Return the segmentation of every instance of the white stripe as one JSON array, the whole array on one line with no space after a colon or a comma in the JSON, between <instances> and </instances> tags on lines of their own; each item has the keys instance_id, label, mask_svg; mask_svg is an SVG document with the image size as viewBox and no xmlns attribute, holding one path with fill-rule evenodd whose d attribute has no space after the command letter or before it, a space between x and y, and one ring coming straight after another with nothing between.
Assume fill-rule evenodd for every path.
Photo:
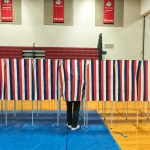
<instances>
[{"instance_id":1,"label":"white stripe","mask_svg":"<svg viewBox=\"0 0 150 150\"><path fill-rule=\"evenodd\" d=\"M40 60L40 64L41 68L40 66L41 78L40 82L41 86L40 92L41 94L41 100L44 100L44 83L43 70L44 72L43 67L43 59Z\"/></svg>"},{"instance_id":2,"label":"white stripe","mask_svg":"<svg viewBox=\"0 0 150 150\"><path fill-rule=\"evenodd\" d=\"M2 66L1 65L2 73L2 79L1 77L2 83L1 96L2 101L4 98L4 59L1 59L2 64L1 62Z\"/></svg>"},{"instance_id":3,"label":"white stripe","mask_svg":"<svg viewBox=\"0 0 150 150\"><path fill-rule=\"evenodd\" d=\"M71 90L70 83L70 60L67 60L67 68L68 74L67 72L68 78L68 92L67 90L68 94L68 100L70 101L71 100L70 97L70 88Z\"/></svg>"},{"instance_id":4,"label":"white stripe","mask_svg":"<svg viewBox=\"0 0 150 150\"><path fill-rule=\"evenodd\" d=\"M82 68L79 69L82 69L82 79L81 77L82 80L81 87L80 91L81 89L81 95L80 100L82 100L82 96L84 91L83 90L84 83L85 79L84 80L85 71L84 73L85 69L84 68L85 60L82 60Z\"/></svg>"},{"instance_id":5,"label":"white stripe","mask_svg":"<svg viewBox=\"0 0 150 150\"><path fill-rule=\"evenodd\" d=\"M99 92L100 94L99 87L99 81L100 81L98 77L99 77L99 71L98 73L99 67L99 60L96 60L96 84L95 82L96 86L96 90L97 88L96 95L96 100L99 100Z\"/></svg>"},{"instance_id":6,"label":"white stripe","mask_svg":"<svg viewBox=\"0 0 150 150\"><path fill-rule=\"evenodd\" d=\"M6 65L7 69L6 67L7 71L7 80L8 78L7 82L8 88L7 87L8 94L7 92L8 96L7 94L8 98L7 100L10 100L10 75L9 77L10 72L9 59L7 59L7 67Z\"/></svg>"},{"instance_id":7,"label":"white stripe","mask_svg":"<svg viewBox=\"0 0 150 150\"><path fill-rule=\"evenodd\" d=\"M111 101L113 101L113 61L111 61L111 78L110 76L111 86L110 85L111 92L110 90L111 94Z\"/></svg>"},{"instance_id":8,"label":"white stripe","mask_svg":"<svg viewBox=\"0 0 150 150\"><path fill-rule=\"evenodd\" d=\"M103 71L104 82L103 80L104 84L104 87L102 93L103 91L104 97L104 101L106 101L106 79L107 81L106 76L106 72L109 70L106 70L106 60L104 60L103 63L103 68L104 66L102 73Z\"/></svg>"},{"instance_id":9,"label":"white stripe","mask_svg":"<svg viewBox=\"0 0 150 150\"><path fill-rule=\"evenodd\" d=\"M148 61L148 101L150 101L150 61Z\"/></svg>"},{"instance_id":10,"label":"white stripe","mask_svg":"<svg viewBox=\"0 0 150 150\"><path fill-rule=\"evenodd\" d=\"M22 62L22 83L23 89L22 93L23 97L23 100L25 100L25 82L24 69L24 64L25 60L24 59L20 62Z\"/></svg>"},{"instance_id":11,"label":"white stripe","mask_svg":"<svg viewBox=\"0 0 150 150\"><path fill-rule=\"evenodd\" d=\"M118 101L118 62L117 60L115 64L116 72L115 70L116 82L116 90L115 88L116 101Z\"/></svg>"},{"instance_id":12,"label":"white stripe","mask_svg":"<svg viewBox=\"0 0 150 150\"><path fill-rule=\"evenodd\" d=\"M27 71L29 74L29 90L28 88L29 92L29 99L32 100L32 71L31 64L32 66L31 61L31 59L29 59L29 70Z\"/></svg>"},{"instance_id":13,"label":"white stripe","mask_svg":"<svg viewBox=\"0 0 150 150\"><path fill-rule=\"evenodd\" d=\"M91 100L92 98L92 85L91 72L92 74L91 69L91 61L93 60L90 60L89 63L89 82L88 80L89 84L89 92L88 90L89 94L89 99L87 100Z\"/></svg>"},{"instance_id":14,"label":"white stripe","mask_svg":"<svg viewBox=\"0 0 150 150\"><path fill-rule=\"evenodd\" d=\"M63 67L65 62L66 61L61 60L61 68L62 82L62 87L61 87L63 90L63 94L62 92L63 95L63 99L65 95L65 85L66 87L65 83L64 74L65 76Z\"/></svg>"},{"instance_id":15,"label":"white stripe","mask_svg":"<svg viewBox=\"0 0 150 150\"><path fill-rule=\"evenodd\" d=\"M33 67L34 81L34 100L37 100L37 82L36 69L36 64L37 60L34 60L33 63Z\"/></svg>"},{"instance_id":16,"label":"white stripe","mask_svg":"<svg viewBox=\"0 0 150 150\"><path fill-rule=\"evenodd\" d=\"M19 82L17 78L17 69L19 69L15 66L17 66L17 61L18 60L14 59L14 73L15 87L15 100L18 100L18 92L19 88L18 90L18 84L17 83Z\"/></svg>"},{"instance_id":17,"label":"white stripe","mask_svg":"<svg viewBox=\"0 0 150 150\"><path fill-rule=\"evenodd\" d=\"M74 96L74 100L77 99L77 61L75 61L75 69L74 67L75 73L75 90L74 88L75 91Z\"/></svg>"},{"instance_id":18,"label":"white stripe","mask_svg":"<svg viewBox=\"0 0 150 150\"><path fill-rule=\"evenodd\" d=\"M48 65L48 71L47 69L48 73L47 71L48 75L48 82L47 80L48 84L48 99L51 99L51 85L50 87L51 83L51 72L50 68L51 60L48 59L47 61Z\"/></svg>"},{"instance_id":19,"label":"white stripe","mask_svg":"<svg viewBox=\"0 0 150 150\"><path fill-rule=\"evenodd\" d=\"M142 65L141 70L141 99L139 100L143 101L144 97L144 62L142 60L142 64L140 65Z\"/></svg>"},{"instance_id":20,"label":"white stripe","mask_svg":"<svg viewBox=\"0 0 150 150\"><path fill-rule=\"evenodd\" d=\"M125 102L125 82L126 82L124 78L125 76L125 72L126 74L125 69L125 60L122 60L122 97Z\"/></svg>"},{"instance_id":21,"label":"white stripe","mask_svg":"<svg viewBox=\"0 0 150 150\"><path fill-rule=\"evenodd\" d=\"M55 63L55 68L54 69L55 73L54 74L56 75L55 78L55 82L54 80L55 85L54 94L55 92L54 99L58 99L57 98L57 68L58 62L57 64L58 60L53 60Z\"/></svg>"}]
</instances>

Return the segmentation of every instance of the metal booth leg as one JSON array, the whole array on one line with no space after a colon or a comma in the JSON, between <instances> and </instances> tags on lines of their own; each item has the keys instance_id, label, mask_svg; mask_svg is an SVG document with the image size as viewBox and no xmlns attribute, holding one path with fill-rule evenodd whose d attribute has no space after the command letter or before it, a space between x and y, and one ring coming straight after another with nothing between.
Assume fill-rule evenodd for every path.
<instances>
[{"instance_id":1,"label":"metal booth leg","mask_svg":"<svg viewBox=\"0 0 150 150\"><path fill-rule=\"evenodd\" d=\"M7 119L7 100L5 100L5 126L7 127L8 126Z\"/></svg>"},{"instance_id":2,"label":"metal booth leg","mask_svg":"<svg viewBox=\"0 0 150 150\"><path fill-rule=\"evenodd\" d=\"M113 117L113 101L111 101L111 129L112 129Z\"/></svg>"},{"instance_id":3,"label":"metal booth leg","mask_svg":"<svg viewBox=\"0 0 150 150\"><path fill-rule=\"evenodd\" d=\"M32 127L33 125L34 117L33 119L34 115L33 117L34 113L34 108L33 110L34 106L33 108L34 102L34 100L32 100Z\"/></svg>"},{"instance_id":4,"label":"metal booth leg","mask_svg":"<svg viewBox=\"0 0 150 150\"><path fill-rule=\"evenodd\" d=\"M14 120L16 117L16 100L14 100Z\"/></svg>"}]
</instances>

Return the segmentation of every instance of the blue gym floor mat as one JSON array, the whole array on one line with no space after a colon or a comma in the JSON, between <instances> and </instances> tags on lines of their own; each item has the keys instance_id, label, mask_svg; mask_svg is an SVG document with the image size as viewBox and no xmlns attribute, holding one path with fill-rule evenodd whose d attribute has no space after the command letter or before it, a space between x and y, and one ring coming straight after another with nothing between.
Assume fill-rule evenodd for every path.
<instances>
[{"instance_id":1,"label":"blue gym floor mat","mask_svg":"<svg viewBox=\"0 0 150 150\"><path fill-rule=\"evenodd\" d=\"M101 118L96 111L89 111L88 120L88 128L83 128L83 118L79 116L79 121L81 128L75 131L70 130L66 126L66 113L62 111L60 118L59 129L57 126L57 113L55 112L43 111L39 111L39 115L37 120L36 114L34 114L34 126L32 126L31 117L31 112L27 112L23 111L24 112L18 112L15 120L14 120L12 111L8 113L8 127L5 127L4 122L4 114L0 114L0 150L111 150L120 150L120 148L112 136Z\"/></svg>"}]
</instances>

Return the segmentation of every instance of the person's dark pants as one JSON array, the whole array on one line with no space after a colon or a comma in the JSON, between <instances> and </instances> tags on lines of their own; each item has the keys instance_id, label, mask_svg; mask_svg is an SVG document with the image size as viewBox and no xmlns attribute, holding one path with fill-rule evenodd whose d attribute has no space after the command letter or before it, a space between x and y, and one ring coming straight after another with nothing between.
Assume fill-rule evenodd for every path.
<instances>
[{"instance_id":1,"label":"person's dark pants","mask_svg":"<svg viewBox=\"0 0 150 150\"><path fill-rule=\"evenodd\" d=\"M67 104L67 121L68 125L72 125L72 127L76 127L78 123L78 120L80 108L80 101L77 101L73 102L66 102Z\"/></svg>"}]
</instances>

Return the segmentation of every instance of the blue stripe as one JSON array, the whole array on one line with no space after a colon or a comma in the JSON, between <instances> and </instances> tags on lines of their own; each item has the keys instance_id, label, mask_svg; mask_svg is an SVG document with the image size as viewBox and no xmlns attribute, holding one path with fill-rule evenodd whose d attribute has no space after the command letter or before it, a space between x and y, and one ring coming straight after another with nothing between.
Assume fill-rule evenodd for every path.
<instances>
[{"instance_id":1,"label":"blue stripe","mask_svg":"<svg viewBox=\"0 0 150 150\"><path fill-rule=\"evenodd\" d=\"M18 92L17 90L18 96L18 100L20 100L20 83L19 85L20 80L19 67L19 60L17 58L16 63L17 68L16 66L17 70L17 80Z\"/></svg>"},{"instance_id":2,"label":"blue stripe","mask_svg":"<svg viewBox=\"0 0 150 150\"><path fill-rule=\"evenodd\" d=\"M143 61L143 66L144 64L143 70L144 68L143 72L144 70L144 95L143 99L145 102L146 98L146 82L149 82L147 81L146 80L146 61Z\"/></svg>"},{"instance_id":3,"label":"blue stripe","mask_svg":"<svg viewBox=\"0 0 150 150\"><path fill-rule=\"evenodd\" d=\"M102 99L101 86L102 83L101 78L102 74L101 69L101 65L102 61L98 60L98 64L99 72L99 98L100 102Z\"/></svg>"},{"instance_id":4,"label":"blue stripe","mask_svg":"<svg viewBox=\"0 0 150 150\"><path fill-rule=\"evenodd\" d=\"M85 89L86 81L85 83L86 75L85 77L86 73L85 75L86 69L86 60L82 60L84 61L84 73L83 71L84 75L83 87L82 92L82 100L83 100L85 93Z\"/></svg>"},{"instance_id":5,"label":"blue stripe","mask_svg":"<svg viewBox=\"0 0 150 150\"><path fill-rule=\"evenodd\" d=\"M54 63L52 59L51 61L50 69L51 77L51 98L53 98L54 97L53 92L53 87L52 89L54 81L53 80L53 65Z\"/></svg>"},{"instance_id":6,"label":"blue stripe","mask_svg":"<svg viewBox=\"0 0 150 150\"><path fill-rule=\"evenodd\" d=\"M133 96L134 86L134 60L132 60L131 66L132 64L131 69L132 67L131 71L132 69L132 77L131 81L132 85L131 87L132 91L131 94L132 92L131 98L132 96L131 100L133 100Z\"/></svg>"},{"instance_id":7,"label":"blue stripe","mask_svg":"<svg viewBox=\"0 0 150 150\"><path fill-rule=\"evenodd\" d=\"M78 88L77 96L77 100L79 100L79 91L80 79L80 64L78 59L77 62L77 74L78 78L76 79L78 79L77 84L77 90Z\"/></svg>"},{"instance_id":8,"label":"blue stripe","mask_svg":"<svg viewBox=\"0 0 150 150\"><path fill-rule=\"evenodd\" d=\"M32 66L31 64L32 68L31 70L32 72L32 100L35 100L35 96L34 93L35 89L34 84L34 71L33 73L34 69L33 71L34 67L32 62L31 61Z\"/></svg>"},{"instance_id":9,"label":"blue stripe","mask_svg":"<svg viewBox=\"0 0 150 150\"><path fill-rule=\"evenodd\" d=\"M124 70L123 74L124 72L124 82L125 80L124 84L126 85L123 85L125 90L125 100L127 100L127 79L126 72L130 71L128 70L127 69L127 60L125 60L125 65Z\"/></svg>"},{"instance_id":10,"label":"blue stripe","mask_svg":"<svg viewBox=\"0 0 150 150\"><path fill-rule=\"evenodd\" d=\"M58 87L59 89L58 80L58 73L59 67L58 63L59 65L59 60L55 60L57 65L57 72L56 73L57 79L56 83L57 81L57 88L56 86L57 92L56 90L57 94L57 101L58 99Z\"/></svg>"},{"instance_id":11,"label":"blue stripe","mask_svg":"<svg viewBox=\"0 0 150 150\"><path fill-rule=\"evenodd\" d=\"M113 60L113 100L117 100L116 99L115 91L116 87L115 83L116 79L115 74L116 74L115 70L116 72L115 67L115 60Z\"/></svg>"},{"instance_id":12,"label":"blue stripe","mask_svg":"<svg viewBox=\"0 0 150 150\"><path fill-rule=\"evenodd\" d=\"M120 73L121 69L120 71L120 60L117 60L118 68L118 98L119 102L121 98L120 97L120 79L121 81Z\"/></svg>"},{"instance_id":13,"label":"blue stripe","mask_svg":"<svg viewBox=\"0 0 150 150\"><path fill-rule=\"evenodd\" d=\"M25 91L25 101L27 98L27 79L28 81L27 77L27 73L26 69L27 71L26 65L26 61L28 60L24 60L24 79Z\"/></svg>"},{"instance_id":14,"label":"blue stripe","mask_svg":"<svg viewBox=\"0 0 150 150\"><path fill-rule=\"evenodd\" d=\"M137 89L137 96L138 94L138 88L139 84L138 86L138 80L140 72L141 66L142 61L139 61L138 64L137 73L136 77Z\"/></svg>"},{"instance_id":15,"label":"blue stripe","mask_svg":"<svg viewBox=\"0 0 150 150\"><path fill-rule=\"evenodd\" d=\"M9 61L9 72L10 86L10 100L14 99L13 98L13 92L12 89L13 91L12 85L13 87L12 80L15 80L13 79L12 78L12 60L11 59L7 60ZM9 84L9 83L8 82L8 84Z\"/></svg>"},{"instance_id":16,"label":"blue stripe","mask_svg":"<svg viewBox=\"0 0 150 150\"><path fill-rule=\"evenodd\" d=\"M64 98L66 101L66 78L65 65L65 60L62 61L63 70L64 72L62 76L64 76L64 82L62 86L64 86L64 91L63 96L64 94Z\"/></svg>"}]
</instances>

